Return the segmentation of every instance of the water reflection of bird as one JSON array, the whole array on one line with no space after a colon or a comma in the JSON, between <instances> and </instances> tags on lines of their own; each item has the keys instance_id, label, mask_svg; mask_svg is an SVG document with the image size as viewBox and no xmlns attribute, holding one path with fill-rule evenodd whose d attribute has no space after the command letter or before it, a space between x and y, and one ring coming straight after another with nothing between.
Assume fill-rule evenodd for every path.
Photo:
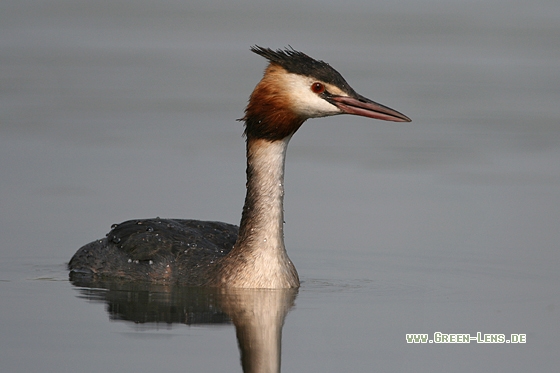
<instances>
[{"instance_id":1,"label":"water reflection of bird","mask_svg":"<svg viewBox=\"0 0 560 373\"><path fill-rule=\"evenodd\" d=\"M285 249L283 235L284 164L287 146L292 136L307 119L342 114L350 114L396 122L410 122L408 117L396 111L374 102L356 93L338 72L329 65L292 49L276 50L255 46L251 50L270 61L263 77L252 93L243 119L245 126L247 165L247 192L239 229L227 223L172 219L146 219L129 221L113 226L106 238L92 242L78 250L69 263L72 276L96 276L117 278L130 281L145 281L203 286L254 288L291 288L300 286L298 275Z\"/></svg>"}]
</instances>

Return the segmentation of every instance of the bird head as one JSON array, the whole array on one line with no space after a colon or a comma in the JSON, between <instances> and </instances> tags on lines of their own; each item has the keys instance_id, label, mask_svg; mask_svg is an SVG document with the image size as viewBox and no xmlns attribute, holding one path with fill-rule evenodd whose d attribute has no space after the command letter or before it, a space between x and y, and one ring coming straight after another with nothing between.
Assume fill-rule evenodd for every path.
<instances>
[{"instance_id":1,"label":"bird head","mask_svg":"<svg viewBox=\"0 0 560 373\"><path fill-rule=\"evenodd\" d=\"M252 93L243 119L246 124L245 132L246 136L271 140L278 140L292 135L306 119L345 114L350 114L388 121L403 122L411 122L408 117L394 110L373 101L357 93L344 79L341 74L324 61L316 60L303 53L292 49L276 50L254 46L251 50L267 59L269 63L262 79L257 85Z\"/></svg>"}]
</instances>

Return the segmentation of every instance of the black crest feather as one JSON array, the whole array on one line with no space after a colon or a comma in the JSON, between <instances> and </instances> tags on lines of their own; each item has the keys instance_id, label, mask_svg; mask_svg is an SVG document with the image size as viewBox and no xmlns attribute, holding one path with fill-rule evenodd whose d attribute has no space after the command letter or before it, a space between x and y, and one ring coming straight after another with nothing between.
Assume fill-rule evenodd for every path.
<instances>
[{"instance_id":1,"label":"black crest feather","mask_svg":"<svg viewBox=\"0 0 560 373\"><path fill-rule=\"evenodd\" d=\"M264 48L256 45L251 47L251 51L267 59L272 63L277 64L284 68L288 72L314 78L324 82L332 84L349 93L354 92L348 84L338 71L337 71L327 63L323 61L314 59L306 54L295 50L290 45L289 48L273 50L269 48Z\"/></svg>"}]
</instances>

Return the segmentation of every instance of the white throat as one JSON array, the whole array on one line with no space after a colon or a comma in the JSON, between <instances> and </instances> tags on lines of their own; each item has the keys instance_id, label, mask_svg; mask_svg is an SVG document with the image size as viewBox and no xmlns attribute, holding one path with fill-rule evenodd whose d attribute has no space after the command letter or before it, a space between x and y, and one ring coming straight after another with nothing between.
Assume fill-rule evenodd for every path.
<instances>
[{"instance_id":1,"label":"white throat","mask_svg":"<svg viewBox=\"0 0 560 373\"><path fill-rule=\"evenodd\" d=\"M289 137L279 141L270 142L265 140L259 140L254 144L249 144L248 155L248 176L252 179L247 181L247 197L245 209L256 210L252 212L247 211L247 215L258 218L240 222L250 225L250 235L255 243L268 247L282 249L284 248L283 235L283 208L284 186L284 166L286 153Z\"/></svg>"},{"instance_id":2,"label":"white throat","mask_svg":"<svg viewBox=\"0 0 560 373\"><path fill-rule=\"evenodd\" d=\"M238 238L234 248L224 259L228 258L221 271L222 282L223 286L230 286L250 288L286 288L299 286L299 281L296 270L289 258L284 246L283 227L284 168L287 147L290 137L277 141L271 141L259 139L248 139L247 148L247 193Z\"/></svg>"}]
</instances>

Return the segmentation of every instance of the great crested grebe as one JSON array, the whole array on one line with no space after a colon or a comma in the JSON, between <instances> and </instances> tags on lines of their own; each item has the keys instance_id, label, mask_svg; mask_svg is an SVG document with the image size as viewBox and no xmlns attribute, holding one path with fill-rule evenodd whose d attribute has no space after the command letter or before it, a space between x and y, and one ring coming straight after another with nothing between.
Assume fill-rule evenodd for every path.
<instances>
[{"instance_id":1,"label":"great crested grebe","mask_svg":"<svg viewBox=\"0 0 560 373\"><path fill-rule=\"evenodd\" d=\"M307 119L342 114L350 114L396 122L411 122L408 117L396 111L367 99L354 91L339 73L328 64L293 49L276 50L254 46L250 50L270 61L263 77L252 93L242 119L245 123L247 167L246 198L239 227L220 222L155 218L129 221L113 226L105 238L89 243L78 250L69 262L70 276L105 277L129 281L143 281L200 286L251 288L299 288L298 274L285 249L283 235L283 223L284 167L287 145L292 136Z\"/></svg>"}]
</instances>

